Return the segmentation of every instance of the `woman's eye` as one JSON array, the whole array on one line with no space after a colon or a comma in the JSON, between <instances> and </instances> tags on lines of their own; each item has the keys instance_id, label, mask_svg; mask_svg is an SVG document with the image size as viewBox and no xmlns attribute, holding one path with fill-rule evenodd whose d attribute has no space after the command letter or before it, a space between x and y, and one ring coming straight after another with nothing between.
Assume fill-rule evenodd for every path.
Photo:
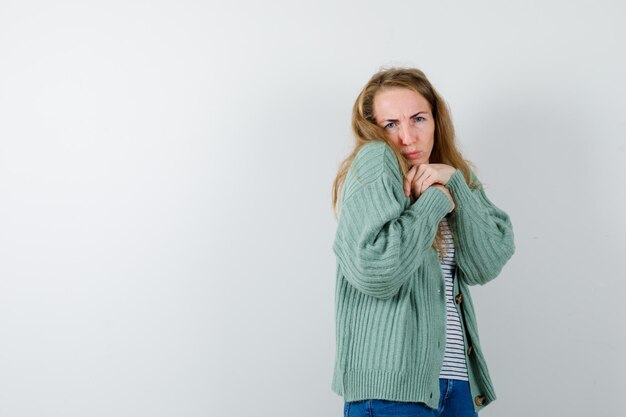
<instances>
[{"instance_id":1,"label":"woman's eye","mask_svg":"<svg viewBox=\"0 0 626 417\"><path fill-rule=\"evenodd\" d=\"M394 127L395 125L395 123L394 122L390 122L384 126L385 129L389 129Z\"/></svg>"},{"instance_id":2,"label":"woman's eye","mask_svg":"<svg viewBox=\"0 0 626 417\"><path fill-rule=\"evenodd\" d=\"M420 116L416 116L415 119L418 122L425 121L426 119L424 117Z\"/></svg>"}]
</instances>

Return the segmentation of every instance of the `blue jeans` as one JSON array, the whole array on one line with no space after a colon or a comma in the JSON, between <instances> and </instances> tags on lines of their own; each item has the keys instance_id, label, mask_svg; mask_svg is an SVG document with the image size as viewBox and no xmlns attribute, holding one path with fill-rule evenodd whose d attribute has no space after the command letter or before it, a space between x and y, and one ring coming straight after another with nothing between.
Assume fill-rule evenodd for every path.
<instances>
[{"instance_id":1,"label":"blue jeans","mask_svg":"<svg viewBox=\"0 0 626 417\"><path fill-rule=\"evenodd\" d=\"M440 379L440 391L441 395L439 403L438 409L433 409L427 406L423 403L394 401L373 399L348 402L344 402L344 417L477 417L477 413L475 413L468 382L464 381L448 379Z\"/></svg>"}]
</instances>

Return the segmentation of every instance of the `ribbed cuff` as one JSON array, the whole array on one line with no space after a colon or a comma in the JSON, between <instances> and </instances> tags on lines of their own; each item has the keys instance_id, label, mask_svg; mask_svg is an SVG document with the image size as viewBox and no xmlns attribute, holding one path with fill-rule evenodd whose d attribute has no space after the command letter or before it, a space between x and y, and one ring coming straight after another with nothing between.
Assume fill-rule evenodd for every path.
<instances>
[{"instance_id":1,"label":"ribbed cuff","mask_svg":"<svg viewBox=\"0 0 626 417\"><path fill-rule=\"evenodd\" d=\"M453 194L454 198L460 202L468 199L472 199L471 190L467 184L464 176L461 170L457 169L451 177L445 187L450 190Z\"/></svg>"},{"instance_id":2,"label":"ribbed cuff","mask_svg":"<svg viewBox=\"0 0 626 417\"><path fill-rule=\"evenodd\" d=\"M463 213L478 224L488 228L490 224L488 222L484 211L480 205L476 197L466 182L462 171L457 169L448 182L445 187L449 189L451 192L456 204L455 213Z\"/></svg>"},{"instance_id":3,"label":"ribbed cuff","mask_svg":"<svg viewBox=\"0 0 626 417\"><path fill-rule=\"evenodd\" d=\"M415 211L424 210L432 216L432 219L438 223L452 208L452 204L443 191L438 189L435 187L428 187L421 195L410 207L409 209Z\"/></svg>"}]
</instances>

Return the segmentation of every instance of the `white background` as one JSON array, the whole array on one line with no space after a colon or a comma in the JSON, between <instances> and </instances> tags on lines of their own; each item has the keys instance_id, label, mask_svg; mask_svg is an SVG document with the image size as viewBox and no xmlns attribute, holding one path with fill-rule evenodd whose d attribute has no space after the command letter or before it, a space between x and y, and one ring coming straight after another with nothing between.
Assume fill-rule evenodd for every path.
<instances>
[{"instance_id":1,"label":"white background","mask_svg":"<svg viewBox=\"0 0 626 417\"><path fill-rule=\"evenodd\" d=\"M512 216L517 252L496 281L473 290L485 352L499 399L481 413L483 417L624 415L624 267L626 127L625 7L621 1L378 1L265 2L119 1L1 1L0 6L0 417L169 416L341 416L343 400L330 391L335 345L334 311L335 259L331 247L336 226L331 207L331 185L340 162L353 146L349 125L352 102L369 77L383 65L416 66L423 69L450 105L463 155L474 162L492 200Z\"/></svg>"}]
</instances>

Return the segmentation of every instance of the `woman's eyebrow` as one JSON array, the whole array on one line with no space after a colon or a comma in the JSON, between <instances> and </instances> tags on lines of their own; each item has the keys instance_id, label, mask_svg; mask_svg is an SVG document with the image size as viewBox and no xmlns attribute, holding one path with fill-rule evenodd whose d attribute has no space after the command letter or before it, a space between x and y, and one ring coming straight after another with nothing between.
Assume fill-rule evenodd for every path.
<instances>
[{"instance_id":1,"label":"woman's eyebrow","mask_svg":"<svg viewBox=\"0 0 626 417\"><path fill-rule=\"evenodd\" d=\"M429 113L426 111L421 111L417 113L416 113L409 117L409 118L413 118L423 113ZM396 119L386 119L382 121L389 122L397 122L400 120Z\"/></svg>"}]
</instances>

